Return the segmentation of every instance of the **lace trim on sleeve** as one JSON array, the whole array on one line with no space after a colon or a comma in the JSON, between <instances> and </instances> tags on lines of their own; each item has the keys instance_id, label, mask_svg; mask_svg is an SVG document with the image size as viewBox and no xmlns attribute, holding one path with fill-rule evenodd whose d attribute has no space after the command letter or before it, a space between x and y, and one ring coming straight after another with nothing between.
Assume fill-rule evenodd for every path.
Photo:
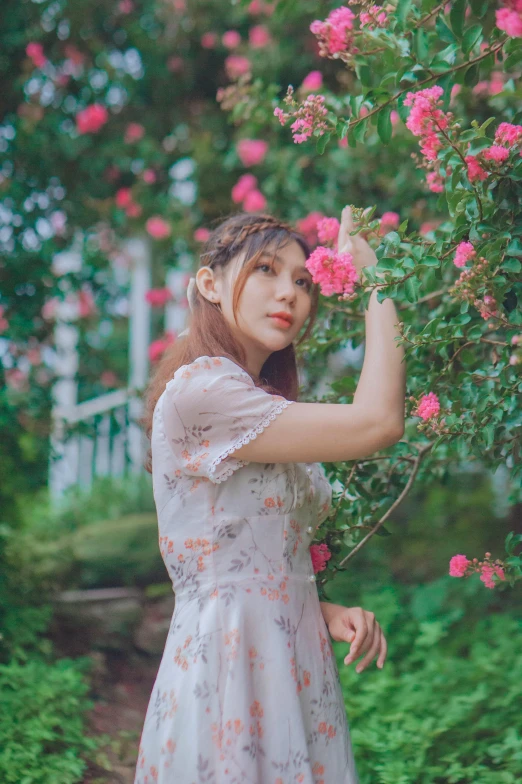
<instances>
[{"instance_id":1,"label":"lace trim on sleeve","mask_svg":"<svg viewBox=\"0 0 522 784\"><path fill-rule=\"evenodd\" d=\"M227 464L223 471L219 475L215 475L218 467L226 458L242 446L253 440L266 429L273 420L284 410L295 401L283 400L274 407L262 421L243 436L229 448L212 461L209 472L214 483L220 483L232 475L232 473L241 467L248 465L249 461L245 461L235 458L233 463Z\"/></svg>"}]
</instances>

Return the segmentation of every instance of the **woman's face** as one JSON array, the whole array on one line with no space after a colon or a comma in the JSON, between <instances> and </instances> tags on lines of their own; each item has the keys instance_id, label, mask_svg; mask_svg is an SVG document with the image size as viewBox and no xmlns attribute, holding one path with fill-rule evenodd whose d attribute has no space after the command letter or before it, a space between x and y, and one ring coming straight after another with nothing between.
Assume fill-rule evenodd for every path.
<instances>
[{"instance_id":1,"label":"woman's face","mask_svg":"<svg viewBox=\"0 0 522 784\"><path fill-rule=\"evenodd\" d=\"M258 375L265 361L271 353L286 348L298 336L310 313L312 299L311 294L313 283L311 274L305 267L305 255L299 244L293 240L284 247L279 249L276 257L270 247L258 260L254 269L247 279L238 304L237 324L232 313L232 295L236 278L243 264L244 254L232 259L225 271L223 280L216 279L214 285L215 296L230 327L247 351L249 370ZM277 311L289 315L290 323L272 317Z\"/></svg>"}]
</instances>

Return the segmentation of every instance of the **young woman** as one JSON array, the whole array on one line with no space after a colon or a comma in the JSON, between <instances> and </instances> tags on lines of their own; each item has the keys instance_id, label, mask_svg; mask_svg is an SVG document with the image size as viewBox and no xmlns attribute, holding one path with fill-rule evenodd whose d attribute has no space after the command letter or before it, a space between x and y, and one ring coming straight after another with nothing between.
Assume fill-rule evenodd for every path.
<instances>
[{"instance_id":1,"label":"young woman","mask_svg":"<svg viewBox=\"0 0 522 784\"><path fill-rule=\"evenodd\" d=\"M149 386L144 422L152 444L149 459L158 516L160 548L175 591L175 610L144 723L134 784L354 784L358 781L337 667L329 637L351 641L350 659L366 654L360 665L363 670L377 655L381 667L386 657L386 641L372 612L319 601L309 548L318 527L328 517L332 490L320 463L360 459L398 441L403 433L405 380L402 351L395 342L397 314L390 298L379 304L373 292L366 313L366 347L364 365L352 404L298 403L298 383L294 345L310 334L317 309L318 290L304 264L311 250L294 228L268 215L239 214L226 219L211 235L188 293L192 312L187 334L166 351ZM376 263L376 256L361 235L348 236L354 225L349 207L343 211L338 250L352 252L357 269Z\"/></svg>"}]
</instances>

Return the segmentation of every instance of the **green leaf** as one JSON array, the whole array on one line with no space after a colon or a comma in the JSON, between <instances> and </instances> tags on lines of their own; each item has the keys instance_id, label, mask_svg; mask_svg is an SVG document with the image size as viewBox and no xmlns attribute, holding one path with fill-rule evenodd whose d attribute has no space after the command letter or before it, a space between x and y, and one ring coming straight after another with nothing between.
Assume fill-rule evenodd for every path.
<instances>
[{"instance_id":1,"label":"green leaf","mask_svg":"<svg viewBox=\"0 0 522 784\"><path fill-rule=\"evenodd\" d=\"M353 137L356 141L363 142L368 123L368 119L365 117L364 119L360 120L356 126L352 130Z\"/></svg>"},{"instance_id":2,"label":"green leaf","mask_svg":"<svg viewBox=\"0 0 522 784\"><path fill-rule=\"evenodd\" d=\"M391 532L383 526L380 527L380 528L376 530L375 534L379 536L385 537L393 535L392 534L392 532Z\"/></svg>"},{"instance_id":3,"label":"green leaf","mask_svg":"<svg viewBox=\"0 0 522 784\"><path fill-rule=\"evenodd\" d=\"M417 57L418 61L423 65L428 55L429 51L428 38L427 32L422 28L418 28L415 32L413 39L413 47Z\"/></svg>"},{"instance_id":4,"label":"green leaf","mask_svg":"<svg viewBox=\"0 0 522 784\"><path fill-rule=\"evenodd\" d=\"M486 13L491 4L490 0L470 0L470 5L475 16L482 18Z\"/></svg>"},{"instance_id":5,"label":"green leaf","mask_svg":"<svg viewBox=\"0 0 522 784\"><path fill-rule=\"evenodd\" d=\"M433 256L426 256L422 258L422 264L423 264L429 267L435 267L439 266L440 262L439 259Z\"/></svg>"},{"instance_id":6,"label":"green leaf","mask_svg":"<svg viewBox=\"0 0 522 784\"><path fill-rule=\"evenodd\" d=\"M472 28L468 28L464 34L462 42L462 52L467 56L472 50L478 42L482 40L482 25L478 24L471 27Z\"/></svg>"},{"instance_id":7,"label":"green leaf","mask_svg":"<svg viewBox=\"0 0 522 784\"><path fill-rule=\"evenodd\" d=\"M522 257L522 242L518 239L514 239L508 246L506 250L506 254L512 256L518 257Z\"/></svg>"},{"instance_id":8,"label":"green leaf","mask_svg":"<svg viewBox=\"0 0 522 784\"><path fill-rule=\"evenodd\" d=\"M457 38L461 40L465 16L466 4L466 0L457 0L452 3L450 14L450 21L451 27Z\"/></svg>"},{"instance_id":9,"label":"green leaf","mask_svg":"<svg viewBox=\"0 0 522 784\"><path fill-rule=\"evenodd\" d=\"M389 104L378 113L377 126L377 132L383 144L387 145L391 139L392 133L391 113L392 109L392 104Z\"/></svg>"},{"instance_id":10,"label":"green leaf","mask_svg":"<svg viewBox=\"0 0 522 784\"><path fill-rule=\"evenodd\" d=\"M414 303L418 300L419 296L420 288L420 281L415 277L410 277L405 281L404 286L405 293L406 297L410 302Z\"/></svg>"},{"instance_id":11,"label":"green leaf","mask_svg":"<svg viewBox=\"0 0 522 784\"><path fill-rule=\"evenodd\" d=\"M331 137L331 132L327 132L322 135L318 140L316 144L316 148L317 152L321 155L323 154L329 141Z\"/></svg>"},{"instance_id":12,"label":"green leaf","mask_svg":"<svg viewBox=\"0 0 522 784\"><path fill-rule=\"evenodd\" d=\"M454 35L444 21L441 15L438 15L436 19L435 27L438 35L441 40L447 43L454 43L456 39Z\"/></svg>"},{"instance_id":13,"label":"green leaf","mask_svg":"<svg viewBox=\"0 0 522 784\"><path fill-rule=\"evenodd\" d=\"M513 258L505 259L501 266L501 269L508 272L512 272L517 273L522 270L522 263L517 259Z\"/></svg>"},{"instance_id":14,"label":"green leaf","mask_svg":"<svg viewBox=\"0 0 522 784\"><path fill-rule=\"evenodd\" d=\"M464 78L464 84L471 87L476 85L478 83L480 75L480 67L478 63L475 63L468 68L465 73Z\"/></svg>"},{"instance_id":15,"label":"green leaf","mask_svg":"<svg viewBox=\"0 0 522 784\"><path fill-rule=\"evenodd\" d=\"M506 57L503 63L503 67L504 71L508 70L516 66L522 59L522 45L520 45L518 49Z\"/></svg>"},{"instance_id":16,"label":"green leaf","mask_svg":"<svg viewBox=\"0 0 522 784\"><path fill-rule=\"evenodd\" d=\"M412 4L412 0L399 0L395 12L395 17L397 20L397 28L401 31L405 29L405 23L411 8Z\"/></svg>"}]
</instances>

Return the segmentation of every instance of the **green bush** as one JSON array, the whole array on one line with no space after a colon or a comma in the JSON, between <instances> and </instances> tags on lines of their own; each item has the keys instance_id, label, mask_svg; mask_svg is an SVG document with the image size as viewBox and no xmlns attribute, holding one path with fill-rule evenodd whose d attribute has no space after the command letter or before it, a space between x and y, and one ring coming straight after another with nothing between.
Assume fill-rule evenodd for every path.
<instances>
[{"instance_id":1,"label":"green bush","mask_svg":"<svg viewBox=\"0 0 522 784\"><path fill-rule=\"evenodd\" d=\"M445 596L443 583L451 579L446 578L430 586L422 586L406 593L396 586L380 590L378 594L361 594L361 607L373 610L385 633L388 645L387 659L382 672L373 663L360 674L355 674L355 664L345 666L343 659L348 651L348 644L335 643L335 647L357 765L362 784L514 784L522 780L522 737L520 719L522 699L522 620L506 613L491 614L470 622L466 613L438 600ZM431 592L433 613L431 619L423 609ZM415 599L418 589L422 594L420 603Z\"/></svg>"},{"instance_id":2,"label":"green bush","mask_svg":"<svg viewBox=\"0 0 522 784\"><path fill-rule=\"evenodd\" d=\"M0 773L2 784L75 784L82 780L86 765L81 755L86 752L91 756L99 747L103 739L88 738L85 734L85 713L93 704L85 698L89 687L83 676L90 660L86 659L71 660L63 659L52 664L39 660L30 661L25 664L14 661L6 665L0 665Z\"/></svg>"}]
</instances>

